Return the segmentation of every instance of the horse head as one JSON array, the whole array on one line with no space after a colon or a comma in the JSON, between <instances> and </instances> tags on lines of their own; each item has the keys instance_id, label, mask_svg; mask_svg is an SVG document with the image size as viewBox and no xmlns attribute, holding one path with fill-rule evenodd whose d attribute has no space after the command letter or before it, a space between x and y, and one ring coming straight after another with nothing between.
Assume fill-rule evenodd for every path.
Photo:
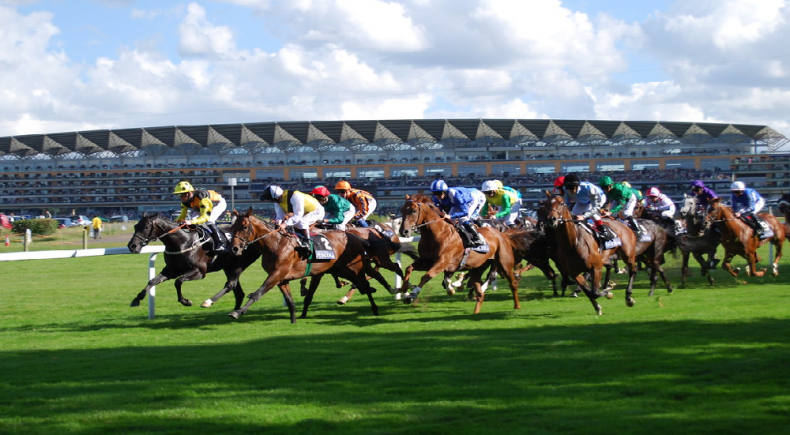
<instances>
[{"instance_id":1,"label":"horse head","mask_svg":"<svg viewBox=\"0 0 790 435\"><path fill-rule=\"evenodd\" d=\"M407 200L401 208L401 225L398 233L400 237L411 237L412 233L418 224L421 217L420 203L414 200L409 196L407 194Z\"/></svg>"},{"instance_id":2,"label":"horse head","mask_svg":"<svg viewBox=\"0 0 790 435\"><path fill-rule=\"evenodd\" d=\"M231 253L235 255L240 256L247 247L258 240L264 235L272 232L273 230L268 228L263 221L259 220L253 213L251 206L243 215L234 210L231 214L232 223L230 230L232 237L230 248Z\"/></svg>"},{"instance_id":3,"label":"horse head","mask_svg":"<svg viewBox=\"0 0 790 435\"><path fill-rule=\"evenodd\" d=\"M149 215L144 212L141 218L134 227L134 233L127 246L131 253L140 253L143 247L152 241L158 239L164 232L160 226L155 223L163 218L160 214Z\"/></svg>"},{"instance_id":4,"label":"horse head","mask_svg":"<svg viewBox=\"0 0 790 435\"><path fill-rule=\"evenodd\" d=\"M572 219L570 212L566 205L562 196L549 194L548 195L547 199L542 202L541 206L538 210L538 215L539 221L541 221L550 228L555 229L564 221Z\"/></svg>"}]
</instances>

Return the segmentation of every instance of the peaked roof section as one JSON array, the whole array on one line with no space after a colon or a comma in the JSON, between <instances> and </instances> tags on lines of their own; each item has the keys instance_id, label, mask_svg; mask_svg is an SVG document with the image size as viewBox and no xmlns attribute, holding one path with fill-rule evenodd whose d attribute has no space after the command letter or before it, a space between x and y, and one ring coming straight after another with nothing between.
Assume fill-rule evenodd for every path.
<instances>
[{"instance_id":1,"label":"peaked roof section","mask_svg":"<svg viewBox=\"0 0 790 435\"><path fill-rule=\"evenodd\" d=\"M204 148L223 151L236 148L266 150L312 148L325 150L335 146L351 150L368 149L401 150L461 146L478 141L477 146L494 142L503 146L562 146L656 144L680 144L692 146L714 141L735 144L751 141L758 142L773 151L789 141L786 137L766 125L631 121L524 119L442 119L438 120L417 120L266 122L258 123L152 127L0 137L0 155L26 158L37 155L60 156L73 153L88 155L105 152L120 154L143 150L150 155L162 155L170 149L193 152Z\"/></svg>"}]
</instances>

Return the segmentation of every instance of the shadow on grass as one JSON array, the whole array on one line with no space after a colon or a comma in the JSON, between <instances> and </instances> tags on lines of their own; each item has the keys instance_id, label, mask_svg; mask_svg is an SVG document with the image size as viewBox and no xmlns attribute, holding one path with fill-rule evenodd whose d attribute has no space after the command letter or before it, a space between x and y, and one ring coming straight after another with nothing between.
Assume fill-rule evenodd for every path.
<instances>
[{"instance_id":1,"label":"shadow on grass","mask_svg":"<svg viewBox=\"0 0 790 435\"><path fill-rule=\"evenodd\" d=\"M74 419L82 420L80 434L116 432L133 433L360 433L517 433L526 432L607 434L616 433L748 433L755 428L770 434L788 422L787 382L783 372L790 360L790 331L787 320L757 319L741 323L687 321L589 325L585 327L553 326L488 330L426 330L408 334L354 332L266 337L236 343L3 352L0 367L8 375L2 387L1 413L14 421L47 417L53 426L26 427L25 433L48 433ZM177 315L165 316L146 328L185 328L193 326ZM283 321L278 313L254 313L254 322ZM321 315L330 324L350 315ZM498 315L493 312L480 319L495 320ZM100 417L84 418L86 410ZM217 414L215 419L200 413Z\"/></svg>"}]
</instances>

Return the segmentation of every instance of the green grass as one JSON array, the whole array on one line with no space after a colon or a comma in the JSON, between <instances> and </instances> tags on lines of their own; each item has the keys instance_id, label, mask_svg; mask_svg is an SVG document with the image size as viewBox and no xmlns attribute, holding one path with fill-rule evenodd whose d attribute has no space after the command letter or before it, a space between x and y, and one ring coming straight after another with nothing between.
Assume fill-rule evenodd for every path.
<instances>
[{"instance_id":1,"label":"green grass","mask_svg":"<svg viewBox=\"0 0 790 435\"><path fill-rule=\"evenodd\" d=\"M418 306L405 306L381 290L375 295L382 315L373 317L365 297L358 296L342 308L334 303L346 289L335 289L328 278L318 291L308 318L291 325L279 291L268 293L237 322L225 315L232 309L232 295L207 310L197 306L223 286L222 274L184 285L184 294L196 303L192 308L178 305L171 281L157 286L156 319L148 321L146 303L136 309L127 306L147 281L147 254L72 259L0 263L0 374L0 434L325 434L499 434L522 433L547 434L780 434L790 428L790 294L787 289L790 270L783 261L780 277L733 279L716 270L716 288L697 275L670 296L661 287L649 298L644 273L635 286L636 307L625 308L621 286L612 300L601 300L605 315L597 317L586 298L552 298L545 280L534 270L521 281L522 310L513 310L511 294L501 282L499 291L488 294L481 315L471 315L473 304L444 294L437 278L426 286ZM241 277L246 291L251 292L264 280L257 264ZM680 283L675 263L668 268L673 283ZM302 306L296 289L297 309Z\"/></svg>"}]
</instances>

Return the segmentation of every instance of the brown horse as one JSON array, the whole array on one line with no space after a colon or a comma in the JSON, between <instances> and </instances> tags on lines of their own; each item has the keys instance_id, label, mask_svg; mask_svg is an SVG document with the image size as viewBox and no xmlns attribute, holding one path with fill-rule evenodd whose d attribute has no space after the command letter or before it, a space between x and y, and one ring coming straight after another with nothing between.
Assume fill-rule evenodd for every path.
<instances>
[{"instance_id":1,"label":"brown horse","mask_svg":"<svg viewBox=\"0 0 790 435\"><path fill-rule=\"evenodd\" d=\"M750 276L764 276L765 270L756 270L756 263L760 260L756 252L759 247L769 242L775 246L776 253L772 268L772 276L778 276L778 263L782 254L782 248L785 238L785 227L770 213L760 213L759 217L767 222L774 234L772 237L761 240L755 236L753 229L739 218L736 218L731 208L721 204L721 198L711 200L706 214L711 220L724 225L718 225L721 232L721 243L725 250L725 254L722 263L722 269L726 270L733 276L738 276L740 269L732 269L730 262L738 254L748 261L747 273Z\"/></svg>"},{"instance_id":2,"label":"brown horse","mask_svg":"<svg viewBox=\"0 0 790 435\"><path fill-rule=\"evenodd\" d=\"M629 281L626 291L626 305L632 307L635 302L632 296L633 283L636 273L635 249L636 239L633 231L624 224L616 220L608 219L603 222L621 239L621 246L611 249L600 249L596 238L588 231L581 229L581 221L576 220L561 196L556 196L546 191L548 199L542 204L543 209L540 214L549 228L553 229L556 239L561 268L570 278L574 280L585 293L598 314L602 314L602 309L595 299L603 295L611 298L611 292L600 293L600 287L602 270L604 266L611 267L610 257L616 253L619 258L627 263L629 271ZM592 281L588 284L585 274L589 274Z\"/></svg>"},{"instance_id":3,"label":"brown horse","mask_svg":"<svg viewBox=\"0 0 790 435\"><path fill-rule=\"evenodd\" d=\"M435 205L415 200L407 195L405 204L401 207L402 223L399 233L401 237L409 237L414 230L419 228L420 236L418 247L419 258L407 268L402 289L408 288L408 281L413 270L426 271L419 283L403 300L408 304L415 300L424 286L437 274L444 273L443 287L447 288L454 272L465 269L470 271L468 280L475 287L476 302L474 313L479 313L484 299L484 292L482 288L482 275L489 266L496 267L509 283L514 299L514 309L521 309L518 295L517 280L514 273L513 249L510 240L505 234L490 227L479 228L479 232L488 244L488 252L482 253L464 247L461 237L455 227Z\"/></svg>"},{"instance_id":4,"label":"brown horse","mask_svg":"<svg viewBox=\"0 0 790 435\"><path fill-rule=\"evenodd\" d=\"M292 323L296 323L294 302L288 285L288 281L308 276L313 276L305 299L301 318L306 318L308 308L322 275L329 273L348 280L358 287L360 291L368 296L374 315L378 315L378 309L372 297L373 290L365 278L366 263L365 252L369 244L355 235L339 231L329 231L322 233L330 242L335 258L330 260L311 261L295 249L298 244L295 237L284 231L272 228L252 214L252 208L243 215L234 212L235 222L230 228L233 236L231 251L240 256L251 244L261 255L263 269L269 274L259 289L250 295L248 301L242 308L232 311L228 315L237 319L246 312L254 302L276 285L280 288L288 307Z\"/></svg>"}]
</instances>

